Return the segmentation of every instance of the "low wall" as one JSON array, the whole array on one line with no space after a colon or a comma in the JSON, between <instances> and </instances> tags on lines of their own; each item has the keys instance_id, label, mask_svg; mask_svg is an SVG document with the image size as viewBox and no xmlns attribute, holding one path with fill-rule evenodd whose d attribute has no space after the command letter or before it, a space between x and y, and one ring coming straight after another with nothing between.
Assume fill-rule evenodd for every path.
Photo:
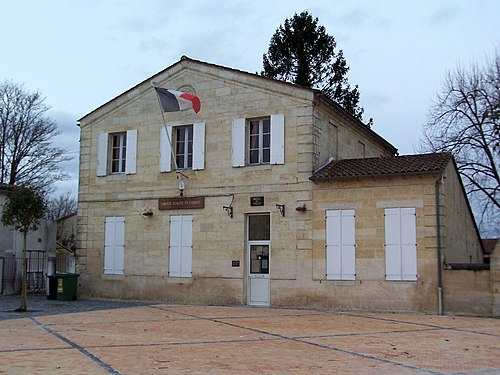
<instances>
[{"instance_id":1,"label":"low wall","mask_svg":"<svg viewBox=\"0 0 500 375\"><path fill-rule=\"evenodd\" d=\"M497 241L495 249L491 252L490 257L490 266L491 272L490 278L491 282L492 298L493 299L492 304L492 316L500 319L500 241Z\"/></svg>"},{"instance_id":2,"label":"low wall","mask_svg":"<svg viewBox=\"0 0 500 375\"><path fill-rule=\"evenodd\" d=\"M490 274L491 270L485 270L445 269L443 272L443 306L445 314L473 315L476 316L492 316L493 295L491 285Z\"/></svg>"}]
</instances>

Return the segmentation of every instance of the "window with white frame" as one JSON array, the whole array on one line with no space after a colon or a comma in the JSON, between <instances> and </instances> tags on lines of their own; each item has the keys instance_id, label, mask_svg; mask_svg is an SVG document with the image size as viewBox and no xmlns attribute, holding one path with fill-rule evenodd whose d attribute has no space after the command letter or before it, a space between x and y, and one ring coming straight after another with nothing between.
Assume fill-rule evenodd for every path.
<instances>
[{"instance_id":1,"label":"window with white frame","mask_svg":"<svg viewBox=\"0 0 500 375\"><path fill-rule=\"evenodd\" d=\"M238 167L249 165L276 164L284 164L284 114L276 114L268 117L249 119L241 118L233 119L232 130L232 167Z\"/></svg>"},{"instance_id":2,"label":"window with white frame","mask_svg":"<svg viewBox=\"0 0 500 375\"><path fill-rule=\"evenodd\" d=\"M416 230L416 212L415 208L389 208L385 210L385 246L386 268L386 280L405 281L417 281L417 253Z\"/></svg>"},{"instance_id":3,"label":"window with white frame","mask_svg":"<svg viewBox=\"0 0 500 375\"><path fill-rule=\"evenodd\" d=\"M104 274L113 274L120 275L124 273L124 256L125 234L125 217L106 217L105 222L105 232L104 255Z\"/></svg>"},{"instance_id":4,"label":"window with white frame","mask_svg":"<svg viewBox=\"0 0 500 375\"><path fill-rule=\"evenodd\" d=\"M329 280L355 280L355 210L326 210L326 278Z\"/></svg>"},{"instance_id":5,"label":"window with white frame","mask_svg":"<svg viewBox=\"0 0 500 375\"><path fill-rule=\"evenodd\" d=\"M270 118L251 120L248 123L248 141L249 145L248 150L248 157L249 165L266 164L270 164L270 145L271 133Z\"/></svg>"},{"instance_id":6,"label":"window with white frame","mask_svg":"<svg viewBox=\"0 0 500 375\"><path fill-rule=\"evenodd\" d=\"M97 161L97 176L105 176L108 174L136 174L137 136L137 130L129 130L125 132L113 133L101 133L98 140Z\"/></svg>"},{"instance_id":7,"label":"window with white frame","mask_svg":"<svg viewBox=\"0 0 500 375\"><path fill-rule=\"evenodd\" d=\"M188 125L169 125L161 128L160 133L160 172L170 172L174 170L176 165L178 169L204 170L205 160L205 123L196 123Z\"/></svg>"},{"instance_id":8,"label":"window with white frame","mask_svg":"<svg viewBox=\"0 0 500 375\"><path fill-rule=\"evenodd\" d=\"M181 127L176 127L175 130L174 142L175 144L175 152L177 167L180 169L185 169L192 168L193 154L193 126L183 126Z\"/></svg>"},{"instance_id":9,"label":"window with white frame","mask_svg":"<svg viewBox=\"0 0 500 375\"><path fill-rule=\"evenodd\" d=\"M124 132L122 133L115 133L110 135L111 151L110 159L111 163L110 168L110 173L113 174L121 173L125 173L126 161L127 134Z\"/></svg>"},{"instance_id":10,"label":"window with white frame","mask_svg":"<svg viewBox=\"0 0 500 375\"><path fill-rule=\"evenodd\" d=\"M193 220L192 215L172 215L170 218L170 235L169 258L169 277L192 277L192 230Z\"/></svg>"}]
</instances>

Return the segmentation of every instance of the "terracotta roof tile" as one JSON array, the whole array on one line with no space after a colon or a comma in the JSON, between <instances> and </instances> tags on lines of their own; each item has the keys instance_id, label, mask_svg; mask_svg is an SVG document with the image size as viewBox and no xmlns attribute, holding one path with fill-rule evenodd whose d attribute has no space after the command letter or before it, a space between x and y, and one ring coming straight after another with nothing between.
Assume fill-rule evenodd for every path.
<instances>
[{"instance_id":1,"label":"terracotta roof tile","mask_svg":"<svg viewBox=\"0 0 500 375\"><path fill-rule=\"evenodd\" d=\"M311 181L332 180L366 177L425 174L442 172L446 167L452 158L451 153L433 153L431 154L424 154L370 158L334 160L314 172L310 179Z\"/></svg>"}]
</instances>

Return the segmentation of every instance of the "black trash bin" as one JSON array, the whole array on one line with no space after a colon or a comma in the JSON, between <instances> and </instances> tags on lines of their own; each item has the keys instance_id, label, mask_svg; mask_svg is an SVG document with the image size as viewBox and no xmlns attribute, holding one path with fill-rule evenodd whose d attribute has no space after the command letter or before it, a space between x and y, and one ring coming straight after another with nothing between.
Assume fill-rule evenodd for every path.
<instances>
[{"instance_id":1,"label":"black trash bin","mask_svg":"<svg viewBox=\"0 0 500 375\"><path fill-rule=\"evenodd\" d=\"M52 300L57 300L57 276L53 275L49 276L48 277L48 290L47 299Z\"/></svg>"},{"instance_id":2,"label":"black trash bin","mask_svg":"<svg viewBox=\"0 0 500 375\"><path fill-rule=\"evenodd\" d=\"M56 274L57 282L57 300L68 301L77 300L77 288L78 274L66 273L68 274Z\"/></svg>"}]
</instances>

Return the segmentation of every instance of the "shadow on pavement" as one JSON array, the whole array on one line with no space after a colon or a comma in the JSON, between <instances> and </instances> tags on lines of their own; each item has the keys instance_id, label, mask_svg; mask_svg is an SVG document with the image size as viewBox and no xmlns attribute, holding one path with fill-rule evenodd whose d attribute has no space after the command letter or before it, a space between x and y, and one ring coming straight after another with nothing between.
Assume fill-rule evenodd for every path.
<instances>
[{"instance_id":1,"label":"shadow on pavement","mask_svg":"<svg viewBox=\"0 0 500 375\"><path fill-rule=\"evenodd\" d=\"M36 294L34 295L28 295L28 312L16 312L15 310L20 306L21 298L19 295L5 296L0 296L0 320L27 318L39 316L62 314L90 311L119 308L141 306L149 304L145 302L122 301L100 300L82 300L68 301L48 300L45 295Z\"/></svg>"}]
</instances>

